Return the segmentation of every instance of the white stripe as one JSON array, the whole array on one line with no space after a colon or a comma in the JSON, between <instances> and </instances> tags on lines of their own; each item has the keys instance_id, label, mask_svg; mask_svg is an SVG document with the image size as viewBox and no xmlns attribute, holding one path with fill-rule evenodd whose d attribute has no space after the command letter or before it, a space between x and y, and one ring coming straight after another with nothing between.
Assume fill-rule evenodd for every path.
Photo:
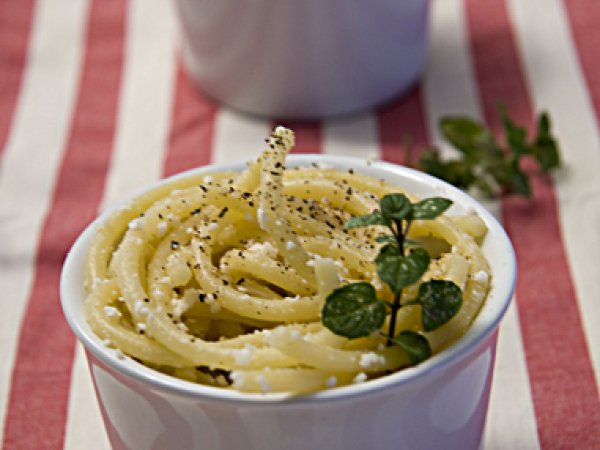
<instances>
[{"instance_id":1,"label":"white stripe","mask_svg":"<svg viewBox=\"0 0 600 450\"><path fill-rule=\"evenodd\" d=\"M238 161L248 161L256 159L262 151L265 144L265 140L270 134L270 122L265 119L257 118L242 114L236 111L224 107L219 109L215 121L215 127L214 131L212 161L216 163L224 163Z\"/></svg>"},{"instance_id":2,"label":"white stripe","mask_svg":"<svg viewBox=\"0 0 600 450\"><path fill-rule=\"evenodd\" d=\"M119 106L115 146L111 166L120 168L109 172L104 200L105 207L140 189L150 182L159 178L162 172L162 160L155 157L166 148L171 115L171 107L176 69L175 56L176 25L170 2L166 0L137 0L130 3L125 48L126 63L125 61L122 93Z\"/></svg>"},{"instance_id":3,"label":"white stripe","mask_svg":"<svg viewBox=\"0 0 600 450\"><path fill-rule=\"evenodd\" d=\"M556 134L561 145L564 167L554 178L563 240L578 300L581 316L598 388L600 390L598 375L600 371L600 315L598 311L598 293L600 289L600 280L597 269L597 256L600 252L600 235L598 231L600 216L597 200L600 195L600 180L597 175L600 164L600 137L596 125L594 112L579 65L566 18L567 14L560 0L538 0L520 1L512 0L508 2L524 64L529 89L532 94L532 102L537 111L548 110L554 122Z\"/></svg>"},{"instance_id":4,"label":"white stripe","mask_svg":"<svg viewBox=\"0 0 600 450\"><path fill-rule=\"evenodd\" d=\"M502 323L499 334L495 368L484 442L486 450L495 450L516 449L531 450L540 448L532 402L530 388L526 378L527 370L518 315L514 299Z\"/></svg>"},{"instance_id":5,"label":"white stripe","mask_svg":"<svg viewBox=\"0 0 600 450\"><path fill-rule=\"evenodd\" d=\"M477 88L473 80L473 70L469 52L469 47L466 29L464 6L462 1L452 0L445 0L432 3L430 23L430 45L427 69L424 75L424 96L428 115L430 119L428 123L430 136L443 153L448 156L457 156L457 151L445 144L440 135L438 124L439 119L444 116L465 115L476 118L482 117Z\"/></svg>"},{"instance_id":6,"label":"white stripe","mask_svg":"<svg viewBox=\"0 0 600 450\"><path fill-rule=\"evenodd\" d=\"M16 106L14 119L0 168L0 241L2 245L2 257L0 261L0 290L3 296L3 312L0 316L0 346L2 357L0 368L0 417L4 423L10 378L15 359L22 317L25 310L34 272L36 251L41 227L50 204L58 170L64 149L73 109L82 55L82 44L88 1L65 0L59 8L55 1L40 0L36 5L27 58L19 100ZM0 442L4 428L0 427Z\"/></svg>"},{"instance_id":7,"label":"white stripe","mask_svg":"<svg viewBox=\"0 0 600 450\"><path fill-rule=\"evenodd\" d=\"M366 113L361 115L348 117L326 121L323 128L323 153L345 156L352 156L367 159L380 159L380 148L378 142L378 134L376 118L372 113Z\"/></svg>"},{"instance_id":8,"label":"white stripe","mask_svg":"<svg viewBox=\"0 0 600 450\"><path fill-rule=\"evenodd\" d=\"M476 84L468 51L469 45L466 29L464 5L460 0L445 0L432 3L431 22L431 47L428 71L425 79L424 88L430 127L434 136L440 140L436 125L443 115L463 114L478 120L482 120L482 116ZM501 325L486 432L484 439L486 449L518 448L527 449L539 449L535 416L525 361L516 308L512 307ZM486 201L485 205L496 217L500 217L500 202ZM443 155L451 157L453 152L446 149Z\"/></svg>"},{"instance_id":9,"label":"white stripe","mask_svg":"<svg viewBox=\"0 0 600 450\"><path fill-rule=\"evenodd\" d=\"M132 192L141 189L160 177L168 135L176 66L175 61L175 25L170 2L166 0L134 0L129 7L125 43L125 56L122 91L118 112L115 145L103 200L105 206L116 203ZM80 449L101 450L110 448L84 355L79 345L73 366L64 449Z\"/></svg>"}]
</instances>

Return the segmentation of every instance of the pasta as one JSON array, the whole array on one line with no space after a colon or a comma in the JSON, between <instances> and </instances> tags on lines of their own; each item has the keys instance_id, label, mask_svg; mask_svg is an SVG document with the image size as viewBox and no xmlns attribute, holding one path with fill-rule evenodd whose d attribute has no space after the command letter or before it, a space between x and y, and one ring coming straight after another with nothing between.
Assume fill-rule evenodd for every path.
<instances>
[{"instance_id":1,"label":"pasta","mask_svg":"<svg viewBox=\"0 0 600 450\"><path fill-rule=\"evenodd\" d=\"M320 323L320 313L327 295L335 288L353 281L370 281L383 299L391 295L378 278L373 261L380 245L374 242L369 229L344 230L343 225L350 216L371 213L381 196L403 189L356 172L313 167L285 169L285 159L294 142L293 132L280 126L274 129L261 156L240 173L214 173L183 178L151 190L112 214L98 229L89 251L86 273L86 317L92 329L121 359L126 355L156 370L193 382L250 392L288 392L299 394L368 380L410 365L402 347L385 345L385 338L376 335L350 340L332 333ZM396 333L406 330L422 331L436 354L464 333L477 314L490 288L491 272L478 243L486 232L485 224L476 214L413 222L409 237L420 240L434 258L424 278L453 280L463 291L463 305L455 317L437 330L425 333L420 324L420 306L408 305L399 310ZM409 302L418 285L404 291L402 301Z\"/></svg>"}]
</instances>

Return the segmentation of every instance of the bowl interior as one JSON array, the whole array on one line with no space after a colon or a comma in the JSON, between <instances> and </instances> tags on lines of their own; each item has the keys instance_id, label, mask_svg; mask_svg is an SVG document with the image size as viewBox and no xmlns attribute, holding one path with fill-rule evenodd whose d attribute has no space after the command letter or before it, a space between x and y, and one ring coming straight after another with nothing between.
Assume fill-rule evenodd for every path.
<instances>
[{"instance_id":1,"label":"bowl interior","mask_svg":"<svg viewBox=\"0 0 600 450\"><path fill-rule=\"evenodd\" d=\"M487 299L475 321L465 334L448 348L415 367L402 370L393 374L363 383L323 391L305 396L292 398L284 394L249 394L201 385L174 378L153 370L129 358L119 359L115 357L114 350L106 347L90 328L85 320L84 307L85 291L83 286L84 268L88 247L98 225L104 221L112 211L127 203L129 199L105 212L86 228L74 244L65 261L61 278L61 301L64 313L73 331L86 348L107 365L134 379L177 394L222 400L256 403L289 402L315 402L339 399L405 384L432 374L452 365L468 355L488 336L495 331L512 298L516 275L515 258L511 243L501 225L481 204L463 192L444 182L418 171L382 162L368 162L362 159L322 155L290 155L287 161L288 167L307 166L316 161L322 166L345 170L352 169L377 178L383 178L410 191L420 197L433 196L445 196L455 201L448 214L459 214L475 210L488 226L488 233L483 244L483 251L490 264L492 273L492 286ZM245 163L236 163L207 166L183 173L156 183L148 188L185 176L226 170L243 170Z\"/></svg>"}]
</instances>

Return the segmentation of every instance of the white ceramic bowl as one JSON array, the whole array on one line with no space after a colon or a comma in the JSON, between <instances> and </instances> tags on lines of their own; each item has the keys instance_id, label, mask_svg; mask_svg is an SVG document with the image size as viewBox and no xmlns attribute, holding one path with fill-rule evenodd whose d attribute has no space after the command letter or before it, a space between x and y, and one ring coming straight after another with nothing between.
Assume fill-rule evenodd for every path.
<instances>
[{"instance_id":1,"label":"white ceramic bowl","mask_svg":"<svg viewBox=\"0 0 600 450\"><path fill-rule=\"evenodd\" d=\"M480 445L488 403L494 362L498 325L512 298L516 274L515 258L510 241L501 226L481 205L461 191L443 182L417 171L381 162L367 163L359 159L318 155L298 155L288 157L287 166L308 165L315 161L344 170L351 168L402 186L420 196L442 195L454 200L451 213L475 209L490 229L482 247L493 272L492 288L480 313L467 333L449 348L417 366L371 381L294 398L279 394L247 394L195 384L168 376L148 368L129 358L120 359L92 332L84 317L84 263L88 246L98 224L105 220L110 211L102 215L82 233L66 259L61 280L61 300L65 315L74 332L85 347L92 376L112 445L116 449L257 449L320 449L337 450L432 449L461 450L476 449ZM177 176L221 170L242 170L244 162L203 167Z\"/></svg>"},{"instance_id":2,"label":"white ceramic bowl","mask_svg":"<svg viewBox=\"0 0 600 450\"><path fill-rule=\"evenodd\" d=\"M365 109L384 102L408 89L419 78L424 65L427 41L429 0L299 0L218 0L177 0L184 60L188 71L198 87L212 98L246 112L280 118L316 118Z\"/></svg>"}]
</instances>

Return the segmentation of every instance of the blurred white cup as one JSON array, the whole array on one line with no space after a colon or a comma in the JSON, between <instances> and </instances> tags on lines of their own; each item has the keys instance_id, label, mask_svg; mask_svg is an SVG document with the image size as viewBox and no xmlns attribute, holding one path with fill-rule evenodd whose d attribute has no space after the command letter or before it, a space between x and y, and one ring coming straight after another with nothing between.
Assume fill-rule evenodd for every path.
<instances>
[{"instance_id":1,"label":"blurred white cup","mask_svg":"<svg viewBox=\"0 0 600 450\"><path fill-rule=\"evenodd\" d=\"M423 68L426 50L429 0L177 0L184 61L190 75L200 90L213 99L245 112L271 117L312 119L364 110L383 103L404 92L419 78Z\"/></svg>"}]
</instances>

